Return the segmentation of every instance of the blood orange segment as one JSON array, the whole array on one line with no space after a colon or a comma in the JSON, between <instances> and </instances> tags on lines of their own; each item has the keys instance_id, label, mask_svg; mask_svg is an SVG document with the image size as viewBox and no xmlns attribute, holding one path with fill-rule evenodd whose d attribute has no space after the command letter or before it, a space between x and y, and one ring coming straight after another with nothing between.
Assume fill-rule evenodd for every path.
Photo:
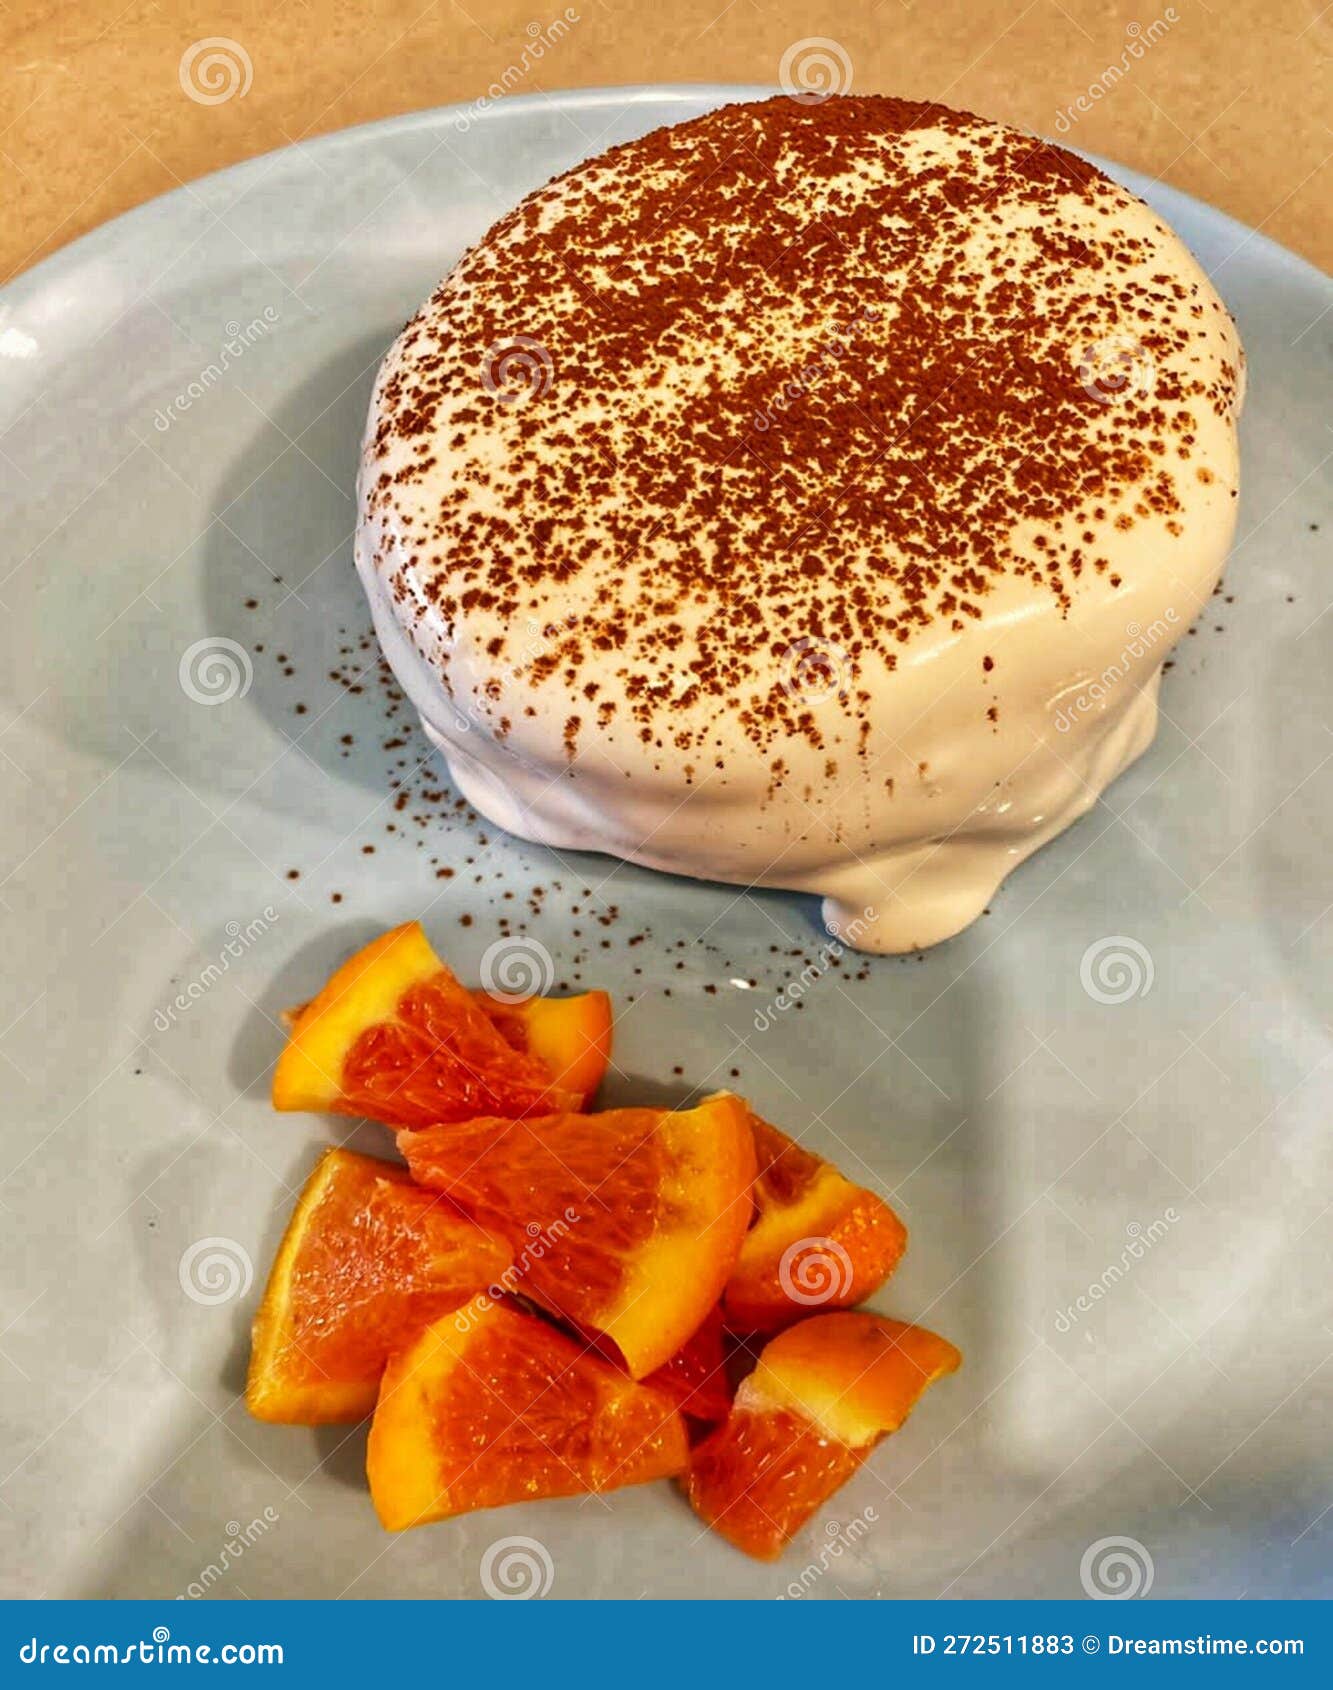
<instances>
[{"instance_id":1,"label":"blood orange segment","mask_svg":"<svg viewBox=\"0 0 1333 1690\"><path fill-rule=\"evenodd\" d=\"M639 1108L515 1121L491 1118L400 1134L398 1142L416 1180L445 1194L484 1225L506 1236L515 1250L520 1289L544 1307L585 1331L603 1334L615 1344L633 1377L641 1379L669 1360L704 1322L734 1266L751 1214L754 1146L744 1103L720 1092L689 1112Z\"/></svg>"},{"instance_id":2,"label":"blood orange segment","mask_svg":"<svg viewBox=\"0 0 1333 1690\"><path fill-rule=\"evenodd\" d=\"M469 993L476 1005L483 1011L512 1048L540 1059L549 1073L559 1078L562 1088L578 1093L583 1107L592 1099L609 1065L612 1041L613 1015L610 995L600 989L565 997L535 997L510 1001L476 988ZM310 1005L300 1004L280 1011L279 1019L290 1035Z\"/></svg>"},{"instance_id":3,"label":"blood orange segment","mask_svg":"<svg viewBox=\"0 0 1333 1690\"><path fill-rule=\"evenodd\" d=\"M581 1107L591 1099L603 1079L610 1059L612 1032L612 1009L609 994L596 990L568 997L532 997L518 1001L502 999L481 991L472 992L474 1000L513 1048L536 1058L563 1088L578 1095Z\"/></svg>"},{"instance_id":4,"label":"blood orange segment","mask_svg":"<svg viewBox=\"0 0 1333 1690\"><path fill-rule=\"evenodd\" d=\"M459 1215L437 1195L417 1189L400 1166L336 1149L325 1152L302 1192L275 1261L255 1323L247 1396L249 1411L262 1420L309 1424L354 1421L371 1413L388 1353L413 1338L427 1322L465 1302L504 1274L512 1259L506 1244Z\"/></svg>"},{"instance_id":5,"label":"blood orange segment","mask_svg":"<svg viewBox=\"0 0 1333 1690\"><path fill-rule=\"evenodd\" d=\"M854 1450L820 1435L805 1417L785 1411L744 1412L734 1408L729 1420L694 1449L686 1487L691 1506L706 1523L753 1558L775 1560L803 1524L856 1472L870 1450Z\"/></svg>"},{"instance_id":6,"label":"blood orange segment","mask_svg":"<svg viewBox=\"0 0 1333 1690\"><path fill-rule=\"evenodd\" d=\"M686 1483L688 1498L698 1515L745 1552L762 1559L776 1559L794 1534L858 1468L882 1437L898 1429L930 1382L957 1368L962 1358L951 1344L928 1330L871 1314L843 1312L813 1317L768 1342L753 1373L742 1383L727 1422L694 1450Z\"/></svg>"},{"instance_id":7,"label":"blood orange segment","mask_svg":"<svg viewBox=\"0 0 1333 1690\"><path fill-rule=\"evenodd\" d=\"M535 1051L516 1049L435 954L416 922L392 930L349 959L302 1012L274 1073L273 1104L279 1110L327 1111L373 1118L392 1126L415 1127L484 1115L523 1116L577 1107L583 1094L563 1081ZM586 1051L580 1046L577 1062L586 1064Z\"/></svg>"},{"instance_id":8,"label":"blood orange segment","mask_svg":"<svg viewBox=\"0 0 1333 1690\"><path fill-rule=\"evenodd\" d=\"M716 1423L726 1418L731 1405L732 1394L729 1379L721 1306L713 1309L695 1333L669 1361L649 1375L645 1382L658 1387L672 1396L682 1411L695 1420Z\"/></svg>"},{"instance_id":9,"label":"blood orange segment","mask_svg":"<svg viewBox=\"0 0 1333 1690\"><path fill-rule=\"evenodd\" d=\"M367 1468L372 1497L383 1526L393 1530L516 1501L605 1491L682 1472L689 1457L684 1423L668 1395L634 1381L543 1320L484 1297L429 1326L386 1370L369 1438Z\"/></svg>"},{"instance_id":10,"label":"blood orange segment","mask_svg":"<svg viewBox=\"0 0 1333 1690\"><path fill-rule=\"evenodd\" d=\"M739 1261L723 1297L728 1326L735 1331L772 1332L815 1311L850 1307L868 1298L894 1270L906 1247L907 1231L893 1210L874 1193L847 1180L833 1164L818 1157L757 1116L751 1115L759 1171L755 1184L756 1219L742 1246Z\"/></svg>"}]
</instances>

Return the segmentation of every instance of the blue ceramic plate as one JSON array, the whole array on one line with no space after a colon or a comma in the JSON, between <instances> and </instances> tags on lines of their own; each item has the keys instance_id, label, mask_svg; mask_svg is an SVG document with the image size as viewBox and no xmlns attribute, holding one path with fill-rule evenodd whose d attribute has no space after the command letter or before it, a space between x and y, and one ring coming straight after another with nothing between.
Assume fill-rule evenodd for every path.
<instances>
[{"instance_id":1,"label":"blue ceramic plate","mask_svg":"<svg viewBox=\"0 0 1333 1690\"><path fill-rule=\"evenodd\" d=\"M1294 256L1169 188L1120 172L1192 245L1241 323L1251 369L1239 538L1222 593L1176 654L1157 743L1084 820L1018 870L974 928L921 958L842 959L825 952L812 900L671 879L593 855L565 859L498 834L462 811L377 667L350 558L356 447L376 361L439 274L518 197L585 154L754 90L642 88L500 100L483 113L433 112L335 135L227 170L136 211L62 251L0 293L0 478L4 488L3 865L7 968L3 1176L4 1577L8 1595L475 1596L512 1579L557 1596L1071 1596L1109 1587L1161 1596L1329 1594L1330 1216L1328 1201L1333 686L1326 579L1330 283ZM338 1123L270 1113L266 1080L283 1037L275 1017L375 930L416 915L466 979L509 920L550 953L557 982L607 984L620 1002L615 1100L729 1083L902 1210L913 1246L879 1306L941 1329L967 1359L773 1568L709 1537L667 1485L490 1513L392 1538L378 1528L363 1485L364 1432L259 1426L240 1402L250 1317L294 1193Z\"/></svg>"}]
</instances>

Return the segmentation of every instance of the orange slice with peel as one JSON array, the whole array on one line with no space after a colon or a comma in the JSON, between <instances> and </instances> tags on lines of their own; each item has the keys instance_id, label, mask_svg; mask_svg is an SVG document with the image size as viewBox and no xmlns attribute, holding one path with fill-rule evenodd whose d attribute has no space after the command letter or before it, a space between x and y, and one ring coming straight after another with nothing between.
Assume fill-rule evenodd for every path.
<instances>
[{"instance_id":1,"label":"orange slice with peel","mask_svg":"<svg viewBox=\"0 0 1333 1690\"><path fill-rule=\"evenodd\" d=\"M512 1259L508 1245L461 1216L437 1195L419 1190L400 1166L335 1148L323 1155L303 1190L276 1257L256 1320L246 1398L251 1413L261 1420L307 1424L355 1421L371 1414L388 1353L413 1338L426 1323L464 1303L504 1274Z\"/></svg>"},{"instance_id":2,"label":"orange slice with peel","mask_svg":"<svg viewBox=\"0 0 1333 1690\"><path fill-rule=\"evenodd\" d=\"M951 1343L925 1329L864 1312L839 1312L814 1317L784 1331L767 1344L753 1373L741 1384L727 1422L695 1448L685 1484L690 1503L702 1519L749 1555L774 1560L801 1526L853 1475L882 1437L898 1429L931 1382L959 1367L962 1358Z\"/></svg>"},{"instance_id":3,"label":"orange slice with peel","mask_svg":"<svg viewBox=\"0 0 1333 1690\"><path fill-rule=\"evenodd\" d=\"M590 1080L599 1080L609 1051L609 1005L603 994L586 994L580 1010L549 1007L581 1000L546 1000L547 1008L516 1015L509 1006L480 1005L436 955L416 921L391 930L351 957L301 1011L274 1073L272 1096L274 1108L366 1116L402 1128L489 1115L518 1116L580 1107ZM494 1007L506 1008L505 1029L497 1025Z\"/></svg>"},{"instance_id":4,"label":"orange slice with peel","mask_svg":"<svg viewBox=\"0 0 1333 1690\"><path fill-rule=\"evenodd\" d=\"M612 1011L610 995L601 989L559 998L539 996L518 1000L499 998L483 990L472 989L469 995L513 1049L536 1056L552 1074L560 1077L562 1086L579 1093L584 1104L595 1094L609 1064L612 1033ZM303 1003L280 1012L279 1020L290 1035L309 1005Z\"/></svg>"},{"instance_id":5,"label":"orange slice with peel","mask_svg":"<svg viewBox=\"0 0 1333 1690\"><path fill-rule=\"evenodd\" d=\"M751 1216L754 1145L745 1104L730 1093L717 1093L690 1111L635 1108L517 1120L489 1118L401 1133L398 1142L416 1181L444 1194L485 1226L505 1236L514 1248L518 1290L586 1333L601 1333L613 1343L634 1378L641 1379L668 1361L692 1337L718 1299L734 1266Z\"/></svg>"},{"instance_id":6,"label":"orange slice with peel","mask_svg":"<svg viewBox=\"0 0 1333 1690\"><path fill-rule=\"evenodd\" d=\"M746 1237L723 1299L727 1324L734 1331L771 1332L815 1312L854 1306L869 1297L895 1269L908 1243L906 1229L894 1211L872 1192L851 1182L835 1167L752 1113L758 1170L755 1186L756 1220Z\"/></svg>"},{"instance_id":7,"label":"orange slice with peel","mask_svg":"<svg viewBox=\"0 0 1333 1690\"><path fill-rule=\"evenodd\" d=\"M604 1491L680 1473L689 1458L684 1424L670 1397L625 1375L538 1317L484 1297L435 1322L389 1363L368 1439L367 1470L373 1501L383 1526L394 1531L470 1511L519 1501Z\"/></svg>"}]
</instances>

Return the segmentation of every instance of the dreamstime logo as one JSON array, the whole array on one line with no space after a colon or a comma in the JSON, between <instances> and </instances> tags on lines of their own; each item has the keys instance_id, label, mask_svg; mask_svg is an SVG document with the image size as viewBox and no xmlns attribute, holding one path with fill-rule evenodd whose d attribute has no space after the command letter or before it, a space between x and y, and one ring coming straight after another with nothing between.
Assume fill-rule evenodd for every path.
<instances>
[{"instance_id":1,"label":"dreamstime logo","mask_svg":"<svg viewBox=\"0 0 1333 1690\"><path fill-rule=\"evenodd\" d=\"M854 1279L854 1268L848 1252L838 1241L827 1237L808 1237L790 1244L781 1255L778 1277L783 1292L792 1302L805 1306L817 1306L847 1298L851 1291Z\"/></svg>"},{"instance_id":2,"label":"dreamstime logo","mask_svg":"<svg viewBox=\"0 0 1333 1690\"><path fill-rule=\"evenodd\" d=\"M253 665L247 650L236 641L224 636L207 636L190 645L181 656L178 667L178 678L182 691L194 702L211 707L245 697L253 683Z\"/></svg>"},{"instance_id":3,"label":"dreamstime logo","mask_svg":"<svg viewBox=\"0 0 1333 1690\"><path fill-rule=\"evenodd\" d=\"M522 1600L545 1597L554 1583L554 1565L550 1553L540 1541L526 1536L513 1536L497 1540L485 1551L480 1564L481 1583L489 1598L503 1600Z\"/></svg>"},{"instance_id":4,"label":"dreamstime logo","mask_svg":"<svg viewBox=\"0 0 1333 1690\"><path fill-rule=\"evenodd\" d=\"M231 38L211 37L198 40L186 48L179 61L178 76L182 91L194 102L207 106L221 105L235 97L244 98L249 92L253 78L253 65L246 48Z\"/></svg>"},{"instance_id":5,"label":"dreamstime logo","mask_svg":"<svg viewBox=\"0 0 1333 1690\"><path fill-rule=\"evenodd\" d=\"M1087 1595L1094 1600L1125 1600L1147 1595L1152 1587L1155 1569L1153 1559L1145 1545L1133 1538L1114 1536L1097 1540L1084 1551L1080 1566L1080 1581Z\"/></svg>"},{"instance_id":6,"label":"dreamstime logo","mask_svg":"<svg viewBox=\"0 0 1333 1690\"><path fill-rule=\"evenodd\" d=\"M1136 997L1146 997L1154 985L1155 971L1152 955L1143 944L1128 935L1111 935L1097 940L1086 949L1080 961L1080 980L1087 995L1102 1005L1120 1005Z\"/></svg>"},{"instance_id":7,"label":"dreamstime logo","mask_svg":"<svg viewBox=\"0 0 1333 1690\"><path fill-rule=\"evenodd\" d=\"M1170 639L1180 618L1174 607L1169 607L1162 616L1155 619L1145 627L1133 620L1126 625L1126 643L1117 659L1112 662L1096 677L1079 679L1064 688L1049 701L1048 708L1054 710L1054 725L1058 733L1067 733L1076 726L1079 717L1096 709L1112 694L1116 686L1130 676L1134 667L1163 639Z\"/></svg>"},{"instance_id":8,"label":"dreamstime logo","mask_svg":"<svg viewBox=\"0 0 1333 1690\"><path fill-rule=\"evenodd\" d=\"M829 38L816 37L799 40L788 47L782 56L779 67L779 84L784 93L804 103L818 103L833 95L846 94L851 90L853 73L850 56L841 44Z\"/></svg>"},{"instance_id":9,"label":"dreamstime logo","mask_svg":"<svg viewBox=\"0 0 1333 1690\"><path fill-rule=\"evenodd\" d=\"M565 635L572 633L579 625L579 619L570 613L559 621L542 622L536 618L529 618L525 625L528 637L509 662L507 671L511 677L516 679L529 672L534 680L545 680L559 667Z\"/></svg>"},{"instance_id":10,"label":"dreamstime logo","mask_svg":"<svg viewBox=\"0 0 1333 1690\"><path fill-rule=\"evenodd\" d=\"M516 1004L548 992L553 984L555 971L553 959L545 947L535 940L519 937L499 939L489 946L483 956L480 969L483 988L488 994L504 1003Z\"/></svg>"},{"instance_id":11,"label":"dreamstime logo","mask_svg":"<svg viewBox=\"0 0 1333 1690\"><path fill-rule=\"evenodd\" d=\"M790 695L806 703L817 704L845 692L850 673L850 661L845 651L832 642L808 637L804 637L784 647L779 654L782 665L781 687Z\"/></svg>"},{"instance_id":12,"label":"dreamstime logo","mask_svg":"<svg viewBox=\"0 0 1333 1690\"><path fill-rule=\"evenodd\" d=\"M455 1330L466 1336L474 1327L478 1319L484 1317L500 1298L521 1289L522 1281L532 1263L542 1260L548 1251L568 1233L572 1225L578 1224L581 1218L578 1212L571 1206L545 1228L535 1221L526 1224L527 1242L498 1280L476 1296L454 1315Z\"/></svg>"},{"instance_id":13,"label":"dreamstime logo","mask_svg":"<svg viewBox=\"0 0 1333 1690\"><path fill-rule=\"evenodd\" d=\"M481 386L501 404L510 406L524 404L548 391L554 381L554 363L549 350L539 341L528 335L519 335L494 343L483 356L480 373Z\"/></svg>"},{"instance_id":14,"label":"dreamstime logo","mask_svg":"<svg viewBox=\"0 0 1333 1690\"><path fill-rule=\"evenodd\" d=\"M1076 353L1076 377L1088 397L1108 406L1128 396L1142 398L1153 396L1156 388L1156 364L1144 344L1129 334L1117 332L1086 343Z\"/></svg>"},{"instance_id":15,"label":"dreamstime logo","mask_svg":"<svg viewBox=\"0 0 1333 1690\"><path fill-rule=\"evenodd\" d=\"M1089 1283L1085 1290L1054 1317L1055 1330L1063 1334L1068 1333L1105 1298L1167 1234L1180 1221L1181 1216L1173 1206L1168 1206L1161 1215L1146 1226L1137 1221L1129 1222L1125 1229L1127 1241L1117 1260L1108 1264L1098 1278Z\"/></svg>"},{"instance_id":16,"label":"dreamstime logo","mask_svg":"<svg viewBox=\"0 0 1333 1690\"><path fill-rule=\"evenodd\" d=\"M225 1528L225 1539L214 1560L200 1570L197 1576L178 1596L178 1600L198 1600L204 1598L212 1586L226 1576L236 1562L243 1557L245 1551L267 1533L280 1519L278 1511L270 1505L265 1507L261 1516L256 1516L247 1524L234 1520L227 1521Z\"/></svg>"},{"instance_id":17,"label":"dreamstime logo","mask_svg":"<svg viewBox=\"0 0 1333 1690\"><path fill-rule=\"evenodd\" d=\"M1096 80L1068 106L1057 115L1055 126L1058 133L1066 135L1078 120L1092 111L1097 103L1112 92L1147 51L1166 35L1171 27L1180 20L1175 7L1167 6L1161 18L1154 19L1146 28L1135 20L1125 27L1126 43L1118 63L1107 66Z\"/></svg>"},{"instance_id":18,"label":"dreamstime logo","mask_svg":"<svg viewBox=\"0 0 1333 1690\"><path fill-rule=\"evenodd\" d=\"M786 1588L776 1599L801 1599L842 1555L850 1551L858 1541L867 1535L872 1524L877 1523L879 1517L874 1506L867 1506L859 1516L843 1526L836 1519L825 1522L824 1529L827 1541L820 1546L818 1553L789 1583Z\"/></svg>"},{"instance_id":19,"label":"dreamstime logo","mask_svg":"<svg viewBox=\"0 0 1333 1690\"><path fill-rule=\"evenodd\" d=\"M181 1288L190 1300L203 1306L219 1306L245 1294L253 1281L253 1264L247 1251L237 1241L222 1237L207 1237L192 1244L183 1253L178 1264L178 1275Z\"/></svg>"},{"instance_id":20,"label":"dreamstime logo","mask_svg":"<svg viewBox=\"0 0 1333 1690\"><path fill-rule=\"evenodd\" d=\"M843 927L841 938L830 938L811 961L807 962L795 979L786 982L769 1005L755 1011L753 1022L756 1031L765 1032L772 1027L776 1018L800 1003L806 994L828 969L844 955L848 943L854 944L861 935L874 921L876 911L868 905L859 916Z\"/></svg>"},{"instance_id":21,"label":"dreamstime logo","mask_svg":"<svg viewBox=\"0 0 1333 1690\"><path fill-rule=\"evenodd\" d=\"M754 414L751 424L754 433L768 433L797 400L816 390L853 350L859 337L880 320L880 312L876 307L864 306L847 321L836 320L815 344L812 355L800 369L783 380L769 403Z\"/></svg>"},{"instance_id":22,"label":"dreamstime logo","mask_svg":"<svg viewBox=\"0 0 1333 1690\"><path fill-rule=\"evenodd\" d=\"M490 83L485 93L470 104L466 111L457 115L452 122L457 133L465 134L479 116L525 80L535 66L570 33L572 26L581 20L577 10L571 6L546 25L533 21L526 26L527 39L517 61L508 65L499 77Z\"/></svg>"},{"instance_id":23,"label":"dreamstime logo","mask_svg":"<svg viewBox=\"0 0 1333 1690\"><path fill-rule=\"evenodd\" d=\"M281 314L276 307L269 305L257 316L244 323L234 318L224 325L225 338L216 357L203 367L193 379L164 406L158 408L153 417L154 426L160 434L167 432L175 421L208 393L257 341L265 337L278 322Z\"/></svg>"},{"instance_id":24,"label":"dreamstime logo","mask_svg":"<svg viewBox=\"0 0 1333 1690\"><path fill-rule=\"evenodd\" d=\"M240 960L279 918L279 913L271 906L266 906L260 915L244 925L234 920L226 922L227 940L218 953L182 991L164 1008L157 1010L154 1016L154 1026L160 1032L167 1032L180 1015L201 999L229 970L233 962Z\"/></svg>"}]
</instances>

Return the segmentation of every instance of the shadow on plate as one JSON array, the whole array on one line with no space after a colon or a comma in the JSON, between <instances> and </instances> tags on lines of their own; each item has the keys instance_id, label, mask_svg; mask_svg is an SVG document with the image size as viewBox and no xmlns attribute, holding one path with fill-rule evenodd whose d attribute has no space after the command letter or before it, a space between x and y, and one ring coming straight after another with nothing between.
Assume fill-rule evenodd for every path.
<instances>
[{"instance_id":1,"label":"shadow on plate","mask_svg":"<svg viewBox=\"0 0 1333 1690\"><path fill-rule=\"evenodd\" d=\"M214 522L203 542L204 627L254 651L254 675L245 706L259 711L284 738L299 738L301 751L331 778L382 792L385 764L378 744L383 728L383 700L374 674L379 648L362 644L370 634L370 617L352 562L352 539L359 448L378 362L401 325L396 321L340 350L305 377L259 425L228 465L210 499L210 513L226 519ZM258 592L258 608L246 609L246 600L255 596L255 559L269 564L282 581ZM363 670L361 694L352 693L331 675ZM349 749L341 740L349 730L357 742Z\"/></svg>"}]
</instances>

